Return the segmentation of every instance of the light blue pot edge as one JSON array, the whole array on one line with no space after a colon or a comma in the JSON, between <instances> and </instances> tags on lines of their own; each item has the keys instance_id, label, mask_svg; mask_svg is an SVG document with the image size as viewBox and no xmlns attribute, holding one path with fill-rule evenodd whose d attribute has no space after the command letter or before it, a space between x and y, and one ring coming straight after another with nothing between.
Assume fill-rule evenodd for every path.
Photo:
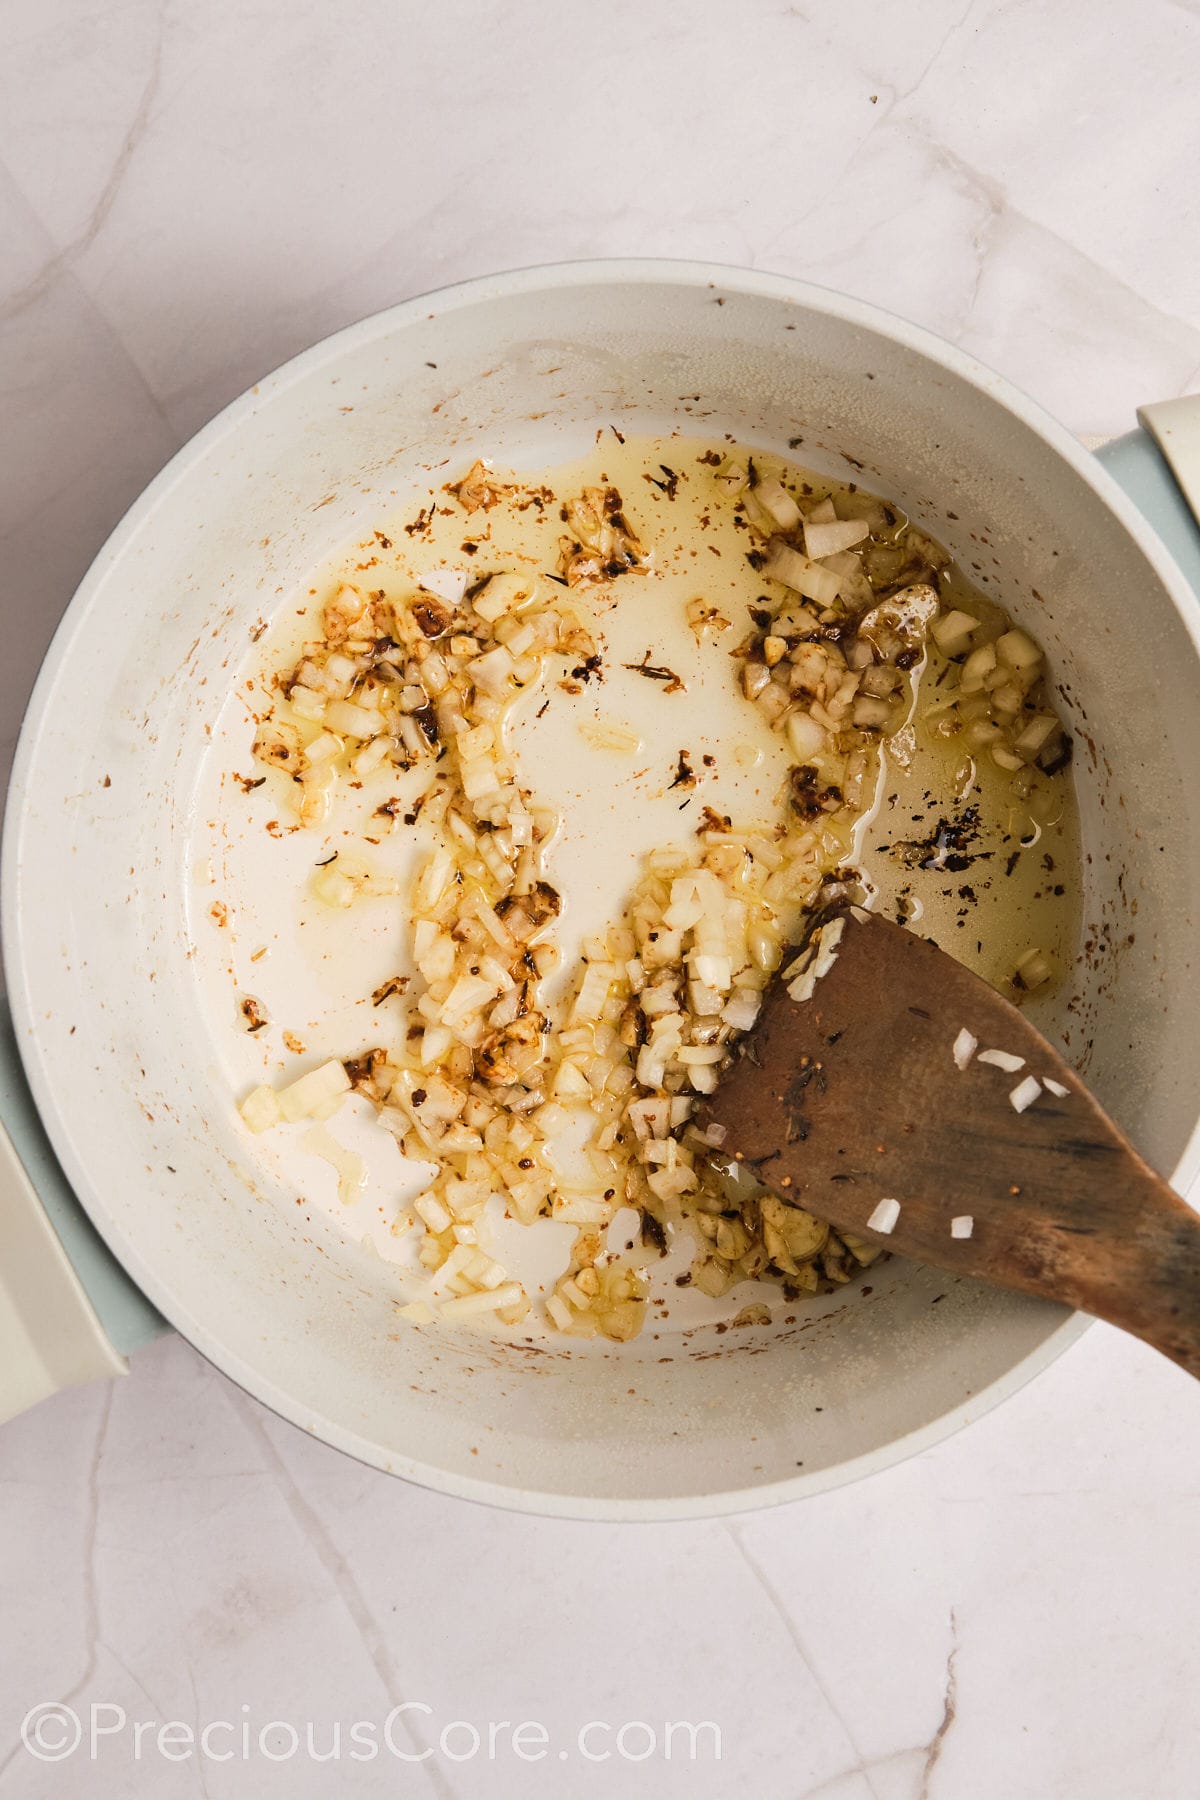
<instances>
[{"instance_id":1,"label":"light blue pot edge","mask_svg":"<svg viewBox=\"0 0 1200 1800\"><path fill-rule=\"evenodd\" d=\"M115 1259L76 1198L57 1161L34 1104L23 1071L6 999L0 994L0 1119L65 1251L89 1297L110 1344L124 1357L170 1328Z\"/></svg>"},{"instance_id":2,"label":"light blue pot edge","mask_svg":"<svg viewBox=\"0 0 1200 1800\"><path fill-rule=\"evenodd\" d=\"M1097 453L1098 460L1127 494L1153 528L1193 589L1200 597L1200 529L1169 468L1150 435L1140 428L1103 446Z\"/></svg>"}]
</instances>

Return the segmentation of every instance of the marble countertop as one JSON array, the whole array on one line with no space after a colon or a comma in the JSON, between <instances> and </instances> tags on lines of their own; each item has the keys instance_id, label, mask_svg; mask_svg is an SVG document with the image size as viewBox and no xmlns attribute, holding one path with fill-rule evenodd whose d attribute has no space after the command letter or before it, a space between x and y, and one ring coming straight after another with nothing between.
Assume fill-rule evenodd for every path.
<instances>
[{"instance_id":1,"label":"marble countertop","mask_svg":"<svg viewBox=\"0 0 1200 1800\"><path fill-rule=\"evenodd\" d=\"M795 273L883 304L979 354L1088 437L1129 429L1135 405L1200 386L1200 121L1194 96L1200 29L1197 0L938 0L821 4L536 0L347 0L343 3L11 0L0 12L0 586L0 776L39 657L78 578L125 507L181 441L246 384L306 344L392 300L493 268L607 253L693 256ZM717 1524L615 1528L512 1518L414 1490L356 1465L273 1418L171 1337L138 1354L125 1381L66 1393L0 1430L0 1796L430 1796L751 1795L766 1800L1175 1800L1197 1792L1200 1723L1194 1692L1200 1413L1185 1376L1099 1325L1031 1387L958 1438L870 1482L779 1511ZM17 1739L23 1716L55 1700L84 1720L84 1745L60 1763L37 1760ZM153 1728L170 1721L210 1732L205 1753ZM393 1706L395 1754L378 1735Z\"/></svg>"}]
</instances>

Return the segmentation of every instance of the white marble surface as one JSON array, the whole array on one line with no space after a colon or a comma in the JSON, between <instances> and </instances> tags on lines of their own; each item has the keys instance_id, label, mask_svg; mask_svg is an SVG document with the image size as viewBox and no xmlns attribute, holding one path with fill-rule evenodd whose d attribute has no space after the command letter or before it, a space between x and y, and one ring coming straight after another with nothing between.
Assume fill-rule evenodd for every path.
<instances>
[{"instance_id":1,"label":"white marble surface","mask_svg":"<svg viewBox=\"0 0 1200 1800\"><path fill-rule=\"evenodd\" d=\"M1086 435L1126 430L1136 403L1200 385L1199 122L1200 12L1194 0L922 0L922 4L588 0L356 0L300 6L293 0L9 0L0 11L0 765L6 766L27 685L74 583L122 510L180 441L250 380L317 337L394 299L489 268L602 253L692 255L797 273L891 306L983 356ZM614 1529L504 1517L409 1489L356 1466L274 1420L172 1339L141 1353L124 1383L64 1395L0 1431L0 1796L323 1796L754 1795L757 1800L1172 1800L1196 1793L1200 1730L1193 1675L1200 1414L1186 1378L1100 1326L1032 1388L954 1442L861 1487L728 1525ZM461 1761L465 1732L424 1763L367 1760L243 1759L232 1734L212 1734L212 1754L169 1761L147 1735L135 1756L133 1720L314 1724L317 1749L407 1700L410 1755L458 1718L485 1733L481 1755ZM49 1699L125 1708L127 1727L57 1766L36 1762L15 1738L27 1708ZM723 1751L588 1761L574 1744L589 1719L613 1727L587 1740L597 1755L626 1720L716 1722ZM486 1756L490 1721L541 1722L552 1741L539 1761L522 1760L504 1732Z\"/></svg>"}]
</instances>

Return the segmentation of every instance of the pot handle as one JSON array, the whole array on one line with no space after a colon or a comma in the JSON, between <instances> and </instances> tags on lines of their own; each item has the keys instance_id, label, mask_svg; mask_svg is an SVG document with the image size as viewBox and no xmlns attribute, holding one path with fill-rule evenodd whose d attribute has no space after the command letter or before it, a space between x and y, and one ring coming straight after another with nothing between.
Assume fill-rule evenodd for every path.
<instances>
[{"instance_id":1,"label":"pot handle","mask_svg":"<svg viewBox=\"0 0 1200 1800\"><path fill-rule=\"evenodd\" d=\"M1137 416L1140 424L1152 435L1174 475L1177 483L1196 520L1200 526L1200 393L1140 407Z\"/></svg>"},{"instance_id":2,"label":"pot handle","mask_svg":"<svg viewBox=\"0 0 1200 1800\"><path fill-rule=\"evenodd\" d=\"M1142 427L1097 448L1097 458L1157 534L1193 591L1200 597L1200 394L1145 406L1137 414Z\"/></svg>"},{"instance_id":3,"label":"pot handle","mask_svg":"<svg viewBox=\"0 0 1200 1800\"><path fill-rule=\"evenodd\" d=\"M36 1194L4 1125L0 1122L0 1238L4 1252L0 1268L0 1423L62 1388L127 1372L126 1360L113 1348Z\"/></svg>"}]
</instances>

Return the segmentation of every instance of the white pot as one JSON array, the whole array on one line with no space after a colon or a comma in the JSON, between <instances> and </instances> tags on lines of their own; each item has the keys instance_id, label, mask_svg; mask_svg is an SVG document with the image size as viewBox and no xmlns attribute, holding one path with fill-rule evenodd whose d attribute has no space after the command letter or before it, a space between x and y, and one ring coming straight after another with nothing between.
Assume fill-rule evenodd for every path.
<instances>
[{"instance_id":1,"label":"white pot","mask_svg":"<svg viewBox=\"0 0 1200 1800\"><path fill-rule=\"evenodd\" d=\"M1152 1161L1183 1184L1194 1172L1200 1027L1190 976L1200 864L1200 681L1196 602L1129 501L1071 437L995 376L922 332L847 299L774 277L691 265L611 262L505 275L400 306L315 347L236 402L177 456L125 519L85 580L46 661L21 739L4 854L4 943L19 1044L42 1116L68 1177L109 1246L168 1319L221 1368L282 1415L369 1463L452 1493L566 1515L642 1518L706 1514L791 1499L875 1470L944 1435L1026 1381L1076 1336L1084 1323L1048 1306L894 1263L877 1276L870 1299L836 1295L748 1355L731 1337L663 1335L620 1348L550 1344L535 1354L472 1332L421 1333L396 1320L390 1269L327 1221L295 1207L295 1169L241 1129L231 1106L251 1067L217 965L208 886L196 874L226 749L246 730L229 697L231 679L250 658L249 628L361 521L440 464L534 452L543 463L580 451L599 421L643 431L687 427L779 449L800 436L797 458L900 500L967 565L983 562L999 596L1047 647L1080 748L1075 763L1087 854L1085 920L1107 940L1082 973L1082 1007L1068 1022L1092 1086ZM251 916L286 906L274 844L231 846L224 903Z\"/></svg>"}]
</instances>

